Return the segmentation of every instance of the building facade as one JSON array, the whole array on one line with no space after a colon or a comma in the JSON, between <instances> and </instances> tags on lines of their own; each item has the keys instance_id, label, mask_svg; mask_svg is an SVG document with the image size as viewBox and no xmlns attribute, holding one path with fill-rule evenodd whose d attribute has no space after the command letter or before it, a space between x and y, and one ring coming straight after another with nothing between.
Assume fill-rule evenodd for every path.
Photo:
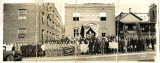
<instances>
[{"instance_id":1,"label":"building facade","mask_svg":"<svg viewBox=\"0 0 160 63\"><path fill-rule=\"evenodd\" d=\"M151 38L153 36L155 37L156 30L155 26L155 22L150 21L150 16L149 18L148 13L134 13L130 11L129 13L125 13L121 12L116 18L116 29L117 27L116 34L120 37L124 37L129 38L138 37L136 38L141 37Z\"/></svg>"},{"instance_id":2,"label":"building facade","mask_svg":"<svg viewBox=\"0 0 160 63\"><path fill-rule=\"evenodd\" d=\"M152 3L149 7L149 11L150 21L153 22L157 22L157 5L153 3L153 5Z\"/></svg>"},{"instance_id":3,"label":"building facade","mask_svg":"<svg viewBox=\"0 0 160 63\"><path fill-rule=\"evenodd\" d=\"M115 35L115 5L113 4L109 4L93 3L86 3L84 4L65 4L65 33L67 36L76 37L87 37L89 33L90 34L93 33L94 35L95 36L100 37L104 37L110 35Z\"/></svg>"},{"instance_id":4,"label":"building facade","mask_svg":"<svg viewBox=\"0 0 160 63\"><path fill-rule=\"evenodd\" d=\"M4 20L3 33L3 42L6 43L30 43L45 42L51 40L60 38L60 37L62 33L62 28L63 24L62 23L61 18L53 3L14 3L12 4L4 4L4 17L3 22Z\"/></svg>"}]
</instances>

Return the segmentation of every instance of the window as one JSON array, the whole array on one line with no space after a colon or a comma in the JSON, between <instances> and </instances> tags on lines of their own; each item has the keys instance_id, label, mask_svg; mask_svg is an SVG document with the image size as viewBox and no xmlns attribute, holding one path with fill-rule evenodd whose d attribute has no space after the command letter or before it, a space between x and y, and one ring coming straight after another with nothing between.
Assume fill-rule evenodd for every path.
<instances>
[{"instance_id":1,"label":"window","mask_svg":"<svg viewBox=\"0 0 160 63\"><path fill-rule=\"evenodd\" d=\"M100 20L102 21L106 21L106 12L101 12L100 15Z\"/></svg>"},{"instance_id":2,"label":"window","mask_svg":"<svg viewBox=\"0 0 160 63\"><path fill-rule=\"evenodd\" d=\"M73 21L79 21L79 13L75 12L73 14Z\"/></svg>"},{"instance_id":3,"label":"window","mask_svg":"<svg viewBox=\"0 0 160 63\"><path fill-rule=\"evenodd\" d=\"M44 12L42 12L42 23L44 23L44 19L45 15L44 17Z\"/></svg>"},{"instance_id":4,"label":"window","mask_svg":"<svg viewBox=\"0 0 160 63\"><path fill-rule=\"evenodd\" d=\"M128 26L127 25L124 26L125 28L126 31L128 28Z\"/></svg>"},{"instance_id":5,"label":"window","mask_svg":"<svg viewBox=\"0 0 160 63\"><path fill-rule=\"evenodd\" d=\"M50 39L51 41L52 34L50 31Z\"/></svg>"},{"instance_id":6,"label":"window","mask_svg":"<svg viewBox=\"0 0 160 63\"><path fill-rule=\"evenodd\" d=\"M152 11L153 19L155 16L155 15L154 11Z\"/></svg>"},{"instance_id":7,"label":"window","mask_svg":"<svg viewBox=\"0 0 160 63\"><path fill-rule=\"evenodd\" d=\"M47 19L47 26L49 26L49 19Z\"/></svg>"},{"instance_id":8,"label":"window","mask_svg":"<svg viewBox=\"0 0 160 63\"><path fill-rule=\"evenodd\" d=\"M134 24L133 29L136 29L136 26Z\"/></svg>"},{"instance_id":9,"label":"window","mask_svg":"<svg viewBox=\"0 0 160 63\"><path fill-rule=\"evenodd\" d=\"M101 22L102 21L106 21L106 17L100 17Z\"/></svg>"},{"instance_id":10,"label":"window","mask_svg":"<svg viewBox=\"0 0 160 63\"><path fill-rule=\"evenodd\" d=\"M51 26L52 24L51 19L47 19L50 21L48 21L48 25Z\"/></svg>"},{"instance_id":11,"label":"window","mask_svg":"<svg viewBox=\"0 0 160 63\"><path fill-rule=\"evenodd\" d=\"M142 31L146 30L145 29L145 26L143 25L140 26Z\"/></svg>"},{"instance_id":12,"label":"window","mask_svg":"<svg viewBox=\"0 0 160 63\"><path fill-rule=\"evenodd\" d=\"M47 30L47 39L48 41L49 32Z\"/></svg>"},{"instance_id":13,"label":"window","mask_svg":"<svg viewBox=\"0 0 160 63\"><path fill-rule=\"evenodd\" d=\"M73 21L79 21L79 17L73 17Z\"/></svg>"},{"instance_id":14,"label":"window","mask_svg":"<svg viewBox=\"0 0 160 63\"><path fill-rule=\"evenodd\" d=\"M54 41L54 33L52 33L52 38Z\"/></svg>"},{"instance_id":15,"label":"window","mask_svg":"<svg viewBox=\"0 0 160 63\"><path fill-rule=\"evenodd\" d=\"M150 32L155 32L156 31L155 26L155 24L151 24L150 27Z\"/></svg>"},{"instance_id":16,"label":"window","mask_svg":"<svg viewBox=\"0 0 160 63\"><path fill-rule=\"evenodd\" d=\"M26 28L19 28L18 31L18 38L25 38L26 30Z\"/></svg>"},{"instance_id":17,"label":"window","mask_svg":"<svg viewBox=\"0 0 160 63\"><path fill-rule=\"evenodd\" d=\"M42 29L42 39L44 39L44 29Z\"/></svg>"},{"instance_id":18,"label":"window","mask_svg":"<svg viewBox=\"0 0 160 63\"><path fill-rule=\"evenodd\" d=\"M74 37L77 37L79 35L78 30L78 28L75 28L74 31Z\"/></svg>"},{"instance_id":19,"label":"window","mask_svg":"<svg viewBox=\"0 0 160 63\"><path fill-rule=\"evenodd\" d=\"M128 26L128 30L133 30L133 25L129 24Z\"/></svg>"},{"instance_id":20,"label":"window","mask_svg":"<svg viewBox=\"0 0 160 63\"><path fill-rule=\"evenodd\" d=\"M52 27L54 30L54 22L52 20Z\"/></svg>"},{"instance_id":21,"label":"window","mask_svg":"<svg viewBox=\"0 0 160 63\"><path fill-rule=\"evenodd\" d=\"M27 10L25 9L18 9L18 18L19 20L24 19L28 18L27 17Z\"/></svg>"},{"instance_id":22,"label":"window","mask_svg":"<svg viewBox=\"0 0 160 63\"><path fill-rule=\"evenodd\" d=\"M49 27L49 22L50 18L48 13L47 18L47 24Z\"/></svg>"},{"instance_id":23,"label":"window","mask_svg":"<svg viewBox=\"0 0 160 63\"><path fill-rule=\"evenodd\" d=\"M142 32L148 32L149 30L149 26L147 25L141 25L141 28Z\"/></svg>"},{"instance_id":24,"label":"window","mask_svg":"<svg viewBox=\"0 0 160 63\"><path fill-rule=\"evenodd\" d=\"M106 35L106 33L102 33L102 37L105 37Z\"/></svg>"}]
</instances>

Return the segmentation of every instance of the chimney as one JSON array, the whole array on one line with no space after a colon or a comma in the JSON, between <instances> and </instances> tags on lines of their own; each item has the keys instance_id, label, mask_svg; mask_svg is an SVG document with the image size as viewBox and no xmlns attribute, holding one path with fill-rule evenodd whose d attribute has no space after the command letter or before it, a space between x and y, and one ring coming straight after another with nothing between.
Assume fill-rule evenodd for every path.
<instances>
[{"instance_id":1,"label":"chimney","mask_svg":"<svg viewBox=\"0 0 160 63\"><path fill-rule=\"evenodd\" d=\"M120 13L120 19L122 16L123 12Z\"/></svg>"},{"instance_id":2,"label":"chimney","mask_svg":"<svg viewBox=\"0 0 160 63\"><path fill-rule=\"evenodd\" d=\"M131 8L129 8L129 12L131 12Z\"/></svg>"}]
</instances>

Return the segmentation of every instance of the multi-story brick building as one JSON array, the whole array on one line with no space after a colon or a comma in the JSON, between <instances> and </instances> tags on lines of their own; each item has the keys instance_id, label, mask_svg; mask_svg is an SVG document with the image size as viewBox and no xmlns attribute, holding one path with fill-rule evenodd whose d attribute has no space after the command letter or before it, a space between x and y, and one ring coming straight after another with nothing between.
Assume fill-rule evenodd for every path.
<instances>
[{"instance_id":1,"label":"multi-story brick building","mask_svg":"<svg viewBox=\"0 0 160 63\"><path fill-rule=\"evenodd\" d=\"M3 42L6 43L31 43L44 42L49 40L53 40L56 39L60 37L62 33L62 26L63 26L60 15L59 14L53 3L12 3L8 4L4 4L4 20L3 37Z\"/></svg>"},{"instance_id":2,"label":"multi-story brick building","mask_svg":"<svg viewBox=\"0 0 160 63\"><path fill-rule=\"evenodd\" d=\"M87 34L93 33L95 36L104 37L108 35L115 35L115 6L114 4L110 4L94 3L86 3L84 4L65 4L65 33L67 36L80 37L85 37L89 35Z\"/></svg>"}]
</instances>

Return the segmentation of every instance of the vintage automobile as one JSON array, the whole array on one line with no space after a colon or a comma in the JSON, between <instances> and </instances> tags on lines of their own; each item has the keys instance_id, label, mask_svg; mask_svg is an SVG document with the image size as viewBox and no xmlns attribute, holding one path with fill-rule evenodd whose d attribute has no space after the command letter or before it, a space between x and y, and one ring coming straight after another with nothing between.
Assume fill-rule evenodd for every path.
<instances>
[{"instance_id":1,"label":"vintage automobile","mask_svg":"<svg viewBox=\"0 0 160 63\"><path fill-rule=\"evenodd\" d=\"M6 51L6 46L3 46L3 61L21 61L22 60L22 56L20 52L18 51Z\"/></svg>"}]
</instances>

